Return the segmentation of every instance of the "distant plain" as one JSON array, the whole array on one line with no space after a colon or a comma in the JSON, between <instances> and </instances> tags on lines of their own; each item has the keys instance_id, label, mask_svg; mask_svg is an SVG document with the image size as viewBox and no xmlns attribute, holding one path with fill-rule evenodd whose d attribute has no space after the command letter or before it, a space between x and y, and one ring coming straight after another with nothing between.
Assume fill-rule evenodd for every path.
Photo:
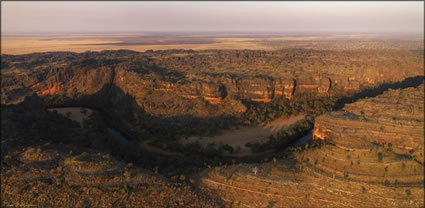
<instances>
[{"instance_id":1,"label":"distant plain","mask_svg":"<svg viewBox=\"0 0 425 208\"><path fill-rule=\"evenodd\" d=\"M46 52L61 51L80 52L91 51L114 50L124 49L142 52L149 50L186 49L198 50L219 49L230 49L273 50L288 47L319 47L332 45L341 49L345 45L337 44L344 40L363 41L368 42L378 39L382 40L395 38L381 35L365 34L351 35L347 34L343 35L321 35L317 36L305 35L253 34L226 34L222 35L218 34L209 35L205 34L201 35L179 34L142 34L132 33L130 34L85 34L81 35L67 34L22 35L2 35L1 42L2 46L1 50L2 54L24 54L36 52ZM423 41L422 37L400 37L396 38L401 42L412 41ZM335 44L328 44L332 42Z\"/></svg>"}]
</instances>

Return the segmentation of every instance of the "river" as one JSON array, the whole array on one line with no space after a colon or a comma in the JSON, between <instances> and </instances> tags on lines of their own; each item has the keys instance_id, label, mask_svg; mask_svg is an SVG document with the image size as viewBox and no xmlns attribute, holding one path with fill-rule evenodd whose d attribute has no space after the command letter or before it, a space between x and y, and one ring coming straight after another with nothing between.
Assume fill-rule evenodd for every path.
<instances>
[{"instance_id":1,"label":"river","mask_svg":"<svg viewBox=\"0 0 425 208\"><path fill-rule=\"evenodd\" d=\"M226 130L215 136L211 137L194 136L184 139L180 139L181 144L185 144L190 142L199 141L203 146L213 142L217 144L227 144L231 146L237 151L231 154L227 154L224 156L240 157L257 155L251 152L250 149L245 146L246 143L251 142L259 142L266 141L269 135L275 134L280 130L304 118L306 116L301 114L302 115L294 115L288 118L281 117L267 123L254 127L240 127L236 129ZM78 122L82 127L84 121L93 113L97 110L83 107L58 107L56 108L48 108L48 111L54 111L70 119ZM182 155L181 153L173 152L158 148L148 144L149 141L142 141L137 143L142 148L148 151L164 155ZM110 136L111 136L118 141L123 144L129 145L133 144L132 142L117 130L113 128L108 128L107 130ZM312 133L310 130L309 134L299 139L294 145L304 145L310 142L312 138Z\"/></svg>"},{"instance_id":2,"label":"river","mask_svg":"<svg viewBox=\"0 0 425 208\"><path fill-rule=\"evenodd\" d=\"M83 122L89 118L92 113L97 112L97 111L93 109L82 107L59 107L55 108L48 108L48 111L52 112L56 111L57 113L62 115L74 121L78 122L81 127L83 126ZM113 128L107 128L107 130L110 136L111 136L118 141L123 144L131 144L131 142L123 135L117 130Z\"/></svg>"},{"instance_id":3,"label":"river","mask_svg":"<svg viewBox=\"0 0 425 208\"><path fill-rule=\"evenodd\" d=\"M211 143L220 144L226 144L231 146L236 152L230 153L224 153L228 156L239 157L249 156L253 156L254 154L249 147L245 146L245 144L258 142L259 143L264 143L268 141L270 135L276 136L278 132L282 129L287 127L305 118L305 115L301 114L299 115L295 115L288 117L279 117L270 122L261 124L257 126L251 127L240 127L235 129L225 130L221 132L217 135L211 137L201 136L193 136L186 139L180 139L181 143L185 144L193 142L199 142L202 146L206 146Z\"/></svg>"}]
</instances>

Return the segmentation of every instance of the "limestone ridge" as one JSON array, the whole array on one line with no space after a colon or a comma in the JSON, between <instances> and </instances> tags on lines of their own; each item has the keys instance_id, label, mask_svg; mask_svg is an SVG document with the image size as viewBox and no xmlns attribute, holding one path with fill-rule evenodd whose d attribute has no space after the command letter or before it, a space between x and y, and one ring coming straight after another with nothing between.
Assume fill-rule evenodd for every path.
<instances>
[{"instance_id":1,"label":"limestone ridge","mask_svg":"<svg viewBox=\"0 0 425 208\"><path fill-rule=\"evenodd\" d=\"M383 83L400 81L408 77L422 75L421 60L411 54L390 54L398 64L396 71L393 66L375 67L376 63L370 68L369 62L382 62L377 52L366 52L362 54L350 53L352 57L367 55L369 60L362 66L358 63L354 66L344 64L345 58L339 57L331 52L308 50L285 50L273 52L255 51L223 51L217 50L196 52L192 51L187 56L179 57L179 51L164 51L140 53L126 50L78 53L59 52L30 54L14 56L2 55L2 87L3 93L2 104L20 102L13 96L26 94L21 92L30 89L40 95L64 95L72 97L78 94L90 95L96 93L106 85L114 85L123 90L124 93L134 97L138 105L153 115L170 116L183 112L198 116L215 116L199 113L203 110L194 110L187 112L181 109L188 103L196 104L199 108L206 103L215 106L221 114L234 114L245 110L239 102L230 102L235 104L234 109L223 107L227 100L241 101L270 102L274 97L284 96L288 98L306 93L311 93L326 96L348 91L357 91L366 87L372 87ZM165 108L160 107L171 100L155 98L160 97L170 97L174 96L178 99ZM237 57L250 57L248 66L242 59ZM318 63L315 57L320 54L323 58ZM230 65L227 69L222 66ZM305 66L311 62L312 66ZM353 67L359 68L356 72Z\"/></svg>"},{"instance_id":2,"label":"limestone ridge","mask_svg":"<svg viewBox=\"0 0 425 208\"><path fill-rule=\"evenodd\" d=\"M276 96L284 96L291 98L298 91L324 94L328 93L331 88L331 79L329 78L298 79L278 79L274 80L261 78L247 79L230 79L214 80L209 82L205 81L198 81L187 83L176 83L160 80L154 80L146 79L138 73L127 71L121 68L104 67L99 69L66 69L58 73L51 72L47 76L40 79L42 81L29 85L39 96L48 95L52 95L64 93L69 94L75 91L82 93L93 94L106 84L114 84L136 95L142 90L153 91L167 92L169 91L181 93L183 97L190 99L198 98L202 98L212 104L218 104L224 99L228 97L235 99L268 102ZM137 82L142 89L130 89L133 82ZM16 80L10 81L12 85Z\"/></svg>"},{"instance_id":3,"label":"limestone ridge","mask_svg":"<svg viewBox=\"0 0 425 208\"><path fill-rule=\"evenodd\" d=\"M423 164L424 138L424 86L423 84L416 88L409 88L402 90L390 90L381 95L374 98L364 99L346 106L340 111L334 112L318 117L316 120L313 138L318 139L325 140L348 149L358 148L369 149L368 143L372 143L383 145L390 145L393 151L400 154L409 154L410 151L414 157Z\"/></svg>"},{"instance_id":4,"label":"limestone ridge","mask_svg":"<svg viewBox=\"0 0 425 208\"><path fill-rule=\"evenodd\" d=\"M390 90L376 97L363 99L348 105L341 110L323 115L316 119L313 136L315 141L306 147L293 149L291 153L285 153L278 159L268 163L258 164L243 164L212 168L203 172L202 183L219 194L221 198L235 207L243 207L253 204L263 207L269 206L286 207L424 207L424 179L424 83L415 88Z\"/></svg>"}]
</instances>

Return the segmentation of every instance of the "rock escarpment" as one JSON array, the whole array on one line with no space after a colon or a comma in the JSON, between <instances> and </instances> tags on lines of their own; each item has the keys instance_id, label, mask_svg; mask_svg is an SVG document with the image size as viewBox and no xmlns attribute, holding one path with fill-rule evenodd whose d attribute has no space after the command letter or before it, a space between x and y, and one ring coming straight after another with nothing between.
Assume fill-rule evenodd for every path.
<instances>
[{"instance_id":1,"label":"rock escarpment","mask_svg":"<svg viewBox=\"0 0 425 208\"><path fill-rule=\"evenodd\" d=\"M284 96L288 98L306 98L310 96L340 96L356 92L385 83L392 83L423 74L423 58L408 51L347 51L343 52L287 49L276 51L227 51L217 50L193 52L175 50L140 53L126 50L96 52L74 53L59 52L30 54L13 56L2 54L2 104L20 103L24 97L34 92L49 101L49 105L85 105L114 115L122 123L135 130L134 135L142 135L140 131L153 126L166 129L174 128L176 132L191 126L196 130L198 124L205 126L213 119L220 126L233 126L227 123L242 122L247 111L253 103L266 103ZM380 57L391 58L395 64L390 64ZM194 134L191 129L183 134L190 135Z\"/></svg>"},{"instance_id":2,"label":"rock escarpment","mask_svg":"<svg viewBox=\"0 0 425 208\"><path fill-rule=\"evenodd\" d=\"M424 84L418 87L395 90L390 90L376 97L363 99L345 106L343 110L329 113L316 118L313 137L315 142L305 147L293 149L292 153L287 153L270 163L256 164L243 164L213 168L205 171L202 180L203 184L216 192L224 200L234 207L256 206L265 207L399 207L424 207L424 133Z\"/></svg>"},{"instance_id":3,"label":"rock escarpment","mask_svg":"<svg viewBox=\"0 0 425 208\"><path fill-rule=\"evenodd\" d=\"M370 149L370 143L389 147L395 152L399 154L410 154L423 163L424 139L424 86L423 84L416 88L411 88L400 90L390 90L374 98L364 99L351 104L346 105L341 111L334 112L318 117L316 120L313 138L325 140L347 149Z\"/></svg>"},{"instance_id":4,"label":"rock escarpment","mask_svg":"<svg viewBox=\"0 0 425 208\"><path fill-rule=\"evenodd\" d=\"M2 54L2 79L3 103L17 102L13 97L20 90L29 89L40 95L65 95L73 97L79 94L92 95L109 85L114 85L123 90L124 93L133 96L140 108L145 108L146 112L163 116L175 116L179 112L202 116L196 108L193 112L183 110L174 110L189 105L186 103L196 103L197 108L219 108L210 112L221 112L225 107L223 103L225 99L241 101L268 102L277 97L282 96L289 98L306 93L331 96L346 92L355 91L385 83L400 81L408 77L422 75L423 67L423 58L407 51L351 51L341 52L300 49L287 49L273 52L255 51L226 51L216 50L195 52L174 50L140 53L127 50L79 53L56 52L11 56ZM174 107L160 108L170 100L157 99L151 102L151 97L165 97L175 95L179 101L174 103ZM223 114L234 114L244 110L238 103L231 112L224 110ZM393 59L394 65L390 64L381 58L382 56ZM180 52L186 55L180 57Z\"/></svg>"},{"instance_id":5,"label":"rock escarpment","mask_svg":"<svg viewBox=\"0 0 425 208\"><path fill-rule=\"evenodd\" d=\"M229 206L236 207L247 207L251 206L264 207L391 207L395 206L408 207L420 207L424 205L423 196L423 186L387 186L379 184L360 182L324 174L317 170L304 164L294 165L284 161L291 158L286 158L274 164L270 163L266 164L239 165L215 168L210 169L202 178L202 184L210 189L215 191Z\"/></svg>"}]
</instances>

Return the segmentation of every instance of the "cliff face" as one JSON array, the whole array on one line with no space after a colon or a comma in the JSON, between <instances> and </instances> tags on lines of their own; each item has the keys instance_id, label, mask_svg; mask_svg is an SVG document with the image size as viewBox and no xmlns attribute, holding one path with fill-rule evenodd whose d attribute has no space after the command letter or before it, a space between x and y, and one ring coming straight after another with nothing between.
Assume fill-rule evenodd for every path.
<instances>
[{"instance_id":1,"label":"cliff face","mask_svg":"<svg viewBox=\"0 0 425 208\"><path fill-rule=\"evenodd\" d=\"M424 84L416 88L409 88L397 90L390 90L376 97L364 99L345 106L343 110L330 113L317 117L312 138L317 142L303 148L299 147L276 158L274 162L259 164L244 164L217 167L204 171L202 179L202 184L215 191L224 201L231 203L233 207L242 207L254 205L262 207L270 206L283 207L383 207L392 206L422 207L424 203L423 195L424 191ZM324 140L326 143L317 143Z\"/></svg>"},{"instance_id":2,"label":"cliff face","mask_svg":"<svg viewBox=\"0 0 425 208\"><path fill-rule=\"evenodd\" d=\"M140 53L129 51L113 51L77 53L43 53L14 56L3 56L3 69L2 74L5 78L2 83L2 88L9 88L15 86L26 87L33 86L39 95L52 94L63 91L70 93L74 88L80 93L93 93L106 83L117 82L137 81L138 87L148 89L152 91L163 91L177 90L187 97L198 96L214 104L227 96L238 99L266 102L274 97L283 95L289 97L305 92L322 94L333 93L331 89L348 90L357 90L363 87L372 86L380 83L400 81L408 77L422 75L423 61L420 56L405 52L366 51L362 52L341 52L306 50L286 50L274 52L252 51L214 51L196 52L192 51L184 57L179 57L179 51L164 51L144 53ZM389 58L396 64L392 65L382 60L382 56Z\"/></svg>"},{"instance_id":3,"label":"cliff face","mask_svg":"<svg viewBox=\"0 0 425 208\"><path fill-rule=\"evenodd\" d=\"M301 94L330 95L344 91L359 91L361 86L357 85L352 86L352 82L344 82L337 78L333 78L318 76L308 77L309 75L299 78L282 79L264 78L226 78L212 79L207 81L203 80L172 82L159 79L150 79L137 72L127 70L117 67L85 68L71 67L63 70L54 71L50 72L38 82L29 87L40 96L49 95L66 95L72 97L77 94L88 95L92 95L101 91L105 86L112 85L116 86L121 89L124 93L134 98L138 106L142 108L147 112L153 115L168 116L176 116L185 113L201 117L216 116L220 114L228 115L237 114L245 111L245 108L240 101L269 102L274 98L280 96L284 96L290 99L294 96ZM230 104L224 100L232 100L233 111L226 110L224 104ZM161 103L166 103L167 107L174 102L175 108L161 108ZM332 82L339 83L345 83L343 85L332 86ZM117 99L111 96L110 99Z\"/></svg>"},{"instance_id":4,"label":"cliff face","mask_svg":"<svg viewBox=\"0 0 425 208\"><path fill-rule=\"evenodd\" d=\"M285 96L289 99L297 93L327 94L331 88L331 78L325 77L302 78L296 79L292 78L288 79L258 78L226 78L214 79L207 81L202 80L179 82L176 83L159 79L148 79L139 73L119 68L106 67L96 68L82 68L72 67L57 71L51 71L45 76L36 81L28 82L33 84L27 84L40 96L46 95L69 94L76 92L84 94L93 94L97 92L106 84L114 84L123 89L131 95L144 96L144 91L177 93L189 99L202 98L212 104L219 104L224 98L228 97L239 100L246 100L262 102L268 102L276 96ZM358 90L358 86L352 89ZM139 88L134 88L135 84Z\"/></svg>"},{"instance_id":5,"label":"cliff face","mask_svg":"<svg viewBox=\"0 0 425 208\"><path fill-rule=\"evenodd\" d=\"M109 51L94 53L43 53L15 56L2 56L5 68L2 72L2 104L19 103L23 97L34 92L41 96L53 95L69 97L76 100L81 98L87 104L109 111L116 111L118 115L127 115L122 120L141 120L146 115L163 118L192 116L196 118L237 117L246 111L247 107L241 102L249 101L266 103L279 96L290 98L305 94L324 96L331 96L348 92L355 92L367 87L376 86L383 83L399 81L422 73L424 67L418 65L424 61L409 53L388 54L399 66L399 70L394 70L394 66L378 67L369 63L381 63L380 54L366 53L369 57L365 63L358 62L353 66L345 64L346 54L340 56L332 52L306 51L292 52L297 55L289 59L290 50L273 52L247 51L208 51L208 55L192 51L189 55L176 58L177 52L166 53L161 51L157 52L141 53L126 51ZM249 60L228 59L236 54L249 54ZM317 61L316 55L324 56L323 60Z\"/></svg>"},{"instance_id":6,"label":"cliff face","mask_svg":"<svg viewBox=\"0 0 425 208\"><path fill-rule=\"evenodd\" d=\"M386 145L390 145L393 151L400 154L407 154L412 151L419 161L423 162L424 140L424 86L423 84L416 88L409 88L401 90L390 90L374 98L367 98L345 106L343 110L337 112L333 112L319 117L316 120L313 136L314 139L326 140L349 149L360 148L369 148L368 144L373 142L377 144Z\"/></svg>"}]
</instances>

